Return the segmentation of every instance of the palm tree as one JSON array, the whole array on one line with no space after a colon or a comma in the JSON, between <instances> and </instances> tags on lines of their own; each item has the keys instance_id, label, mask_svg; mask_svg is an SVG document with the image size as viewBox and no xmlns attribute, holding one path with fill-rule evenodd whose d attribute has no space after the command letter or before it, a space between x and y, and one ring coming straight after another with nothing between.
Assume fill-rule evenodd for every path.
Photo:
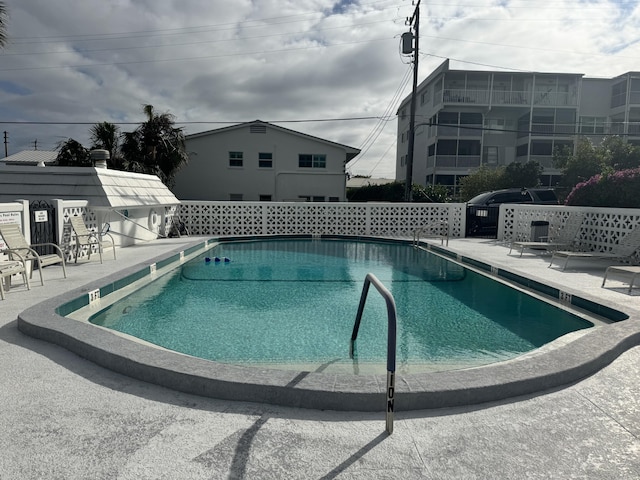
<instances>
[{"instance_id":1,"label":"palm tree","mask_svg":"<svg viewBox=\"0 0 640 480\"><path fill-rule=\"evenodd\" d=\"M6 6L4 2L0 1L0 49L6 45L8 37L7 36L7 19L8 15Z\"/></svg>"},{"instance_id":2,"label":"palm tree","mask_svg":"<svg viewBox=\"0 0 640 480\"><path fill-rule=\"evenodd\" d=\"M92 149L103 149L109 151L110 157L108 164L109 168L119 170L123 170L124 166L124 162L119 150L120 131L118 126L114 124L105 121L105 122L94 124L90 130L90 139L92 143Z\"/></svg>"},{"instance_id":3,"label":"palm tree","mask_svg":"<svg viewBox=\"0 0 640 480\"><path fill-rule=\"evenodd\" d=\"M57 163L61 166L84 167L90 167L94 165L90 157L89 150L77 141L71 138L67 139L69 140L59 142L57 146L58 153L57 158Z\"/></svg>"},{"instance_id":4,"label":"palm tree","mask_svg":"<svg viewBox=\"0 0 640 480\"><path fill-rule=\"evenodd\" d=\"M175 128L174 116L168 113L156 114L152 105L144 105L143 109L147 119L135 131L124 133L121 151L127 165L127 170L158 175L166 185L172 186L176 172L188 162L188 156L186 152L184 134L181 128Z\"/></svg>"}]
</instances>

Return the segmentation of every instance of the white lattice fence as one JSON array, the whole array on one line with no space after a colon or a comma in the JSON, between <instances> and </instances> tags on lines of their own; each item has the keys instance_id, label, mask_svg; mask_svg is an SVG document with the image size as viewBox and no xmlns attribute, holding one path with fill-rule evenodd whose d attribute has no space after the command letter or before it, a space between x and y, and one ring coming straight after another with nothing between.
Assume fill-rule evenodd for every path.
<instances>
[{"instance_id":1,"label":"white lattice fence","mask_svg":"<svg viewBox=\"0 0 640 480\"><path fill-rule=\"evenodd\" d=\"M626 235L636 229L640 228L640 209L632 209L583 207L549 206L531 205L502 205L500 212L498 238L506 242L513 240L529 240L531 222L537 220L544 220L549 222L549 232L552 237L566 225L571 216L582 216L581 226L576 235L575 241L577 248L587 251L609 252Z\"/></svg>"},{"instance_id":2,"label":"white lattice fence","mask_svg":"<svg viewBox=\"0 0 640 480\"><path fill-rule=\"evenodd\" d=\"M69 219L74 216L78 216L82 217L89 230L99 230L96 213L85 206L75 205L79 202L69 202L72 206L65 205L62 209L62 216L63 220L62 231L62 240L61 247L65 253L65 261L75 261L75 240L72 231ZM85 257L89 254L87 250L82 249L79 253L79 258ZM93 247L92 254L97 252L97 247Z\"/></svg>"},{"instance_id":3,"label":"white lattice fence","mask_svg":"<svg viewBox=\"0 0 640 480\"><path fill-rule=\"evenodd\" d=\"M464 231L465 204L394 204L348 203L230 202L183 202L179 209L178 215L193 235L209 235L213 236L242 235L310 234L315 235L363 235L405 237L411 237L415 228L446 221L450 226L450 237L460 237Z\"/></svg>"}]
</instances>

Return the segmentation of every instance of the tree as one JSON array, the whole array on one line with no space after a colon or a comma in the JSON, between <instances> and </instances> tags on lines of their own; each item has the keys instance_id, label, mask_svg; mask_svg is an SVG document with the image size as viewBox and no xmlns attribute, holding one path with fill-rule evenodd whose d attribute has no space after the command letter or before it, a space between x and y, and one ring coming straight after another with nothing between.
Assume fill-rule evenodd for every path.
<instances>
[{"instance_id":1,"label":"tree","mask_svg":"<svg viewBox=\"0 0 640 480\"><path fill-rule=\"evenodd\" d=\"M6 6L4 2L0 1L0 49L6 45L8 39L7 34L7 21L8 15Z\"/></svg>"},{"instance_id":2,"label":"tree","mask_svg":"<svg viewBox=\"0 0 640 480\"><path fill-rule=\"evenodd\" d=\"M601 145L601 150L602 160L605 165L609 166L616 171L636 168L640 166L640 148L625 141L620 136L611 136L604 139Z\"/></svg>"},{"instance_id":3,"label":"tree","mask_svg":"<svg viewBox=\"0 0 640 480\"><path fill-rule=\"evenodd\" d=\"M460 200L464 202L483 192L495 190L503 188L503 180L504 168L490 168L485 165L481 165L476 171L460 180Z\"/></svg>"},{"instance_id":4,"label":"tree","mask_svg":"<svg viewBox=\"0 0 640 480\"><path fill-rule=\"evenodd\" d=\"M530 160L523 164L519 162L513 162L507 165L504 170L503 175L504 188L518 188L537 187L540 183L540 177L543 171L543 167L538 162Z\"/></svg>"},{"instance_id":5,"label":"tree","mask_svg":"<svg viewBox=\"0 0 640 480\"><path fill-rule=\"evenodd\" d=\"M57 163L61 166L84 167L88 167L93 166L93 164L89 154L89 150L77 141L71 138L67 139L69 140L59 142L57 146L58 153L57 158Z\"/></svg>"},{"instance_id":6,"label":"tree","mask_svg":"<svg viewBox=\"0 0 640 480\"><path fill-rule=\"evenodd\" d=\"M108 162L108 167L113 169L120 170L124 170L124 162L119 150L119 145L120 133L119 128L114 124L107 122L101 122L103 123L94 124L90 130L90 139L92 143L91 149L102 149L106 150L111 154Z\"/></svg>"},{"instance_id":7,"label":"tree","mask_svg":"<svg viewBox=\"0 0 640 480\"><path fill-rule=\"evenodd\" d=\"M148 119L134 131L124 133L121 149L127 170L158 175L166 185L172 186L175 175L188 161L188 155L186 151L183 129L174 127L174 116L168 113L156 114L152 105L144 105L143 109Z\"/></svg>"}]
</instances>

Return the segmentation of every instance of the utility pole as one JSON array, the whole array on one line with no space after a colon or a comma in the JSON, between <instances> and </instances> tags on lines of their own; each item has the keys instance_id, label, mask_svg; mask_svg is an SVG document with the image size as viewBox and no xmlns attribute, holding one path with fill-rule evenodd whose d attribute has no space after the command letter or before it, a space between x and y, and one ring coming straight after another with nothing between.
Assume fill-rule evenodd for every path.
<instances>
[{"instance_id":1,"label":"utility pole","mask_svg":"<svg viewBox=\"0 0 640 480\"><path fill-rule=\"evenodd\" d=\"M9 156L8 155L8 135L7 131L4 131L4 141L5 157Z\"/></svg>"},{"instance_id":2,"label":"utility pole","mask_svg":"<svg viewBox=\"0 0 640 480\"><path fill-rule=\"evenodd\" d=\"M416 99L417 92L418 72L419 40L419 22L420 14L419 12L420 0L417 0L415 8L412 17L406 19L406 25L413 26L414 33L413 36L413 84L410 108L410 119L408 145L408 152L406 166L405 195L405 202L411 202L412 198L412 188L413 166L414 155L415 133Z\"/></svg>"}]
</instances>

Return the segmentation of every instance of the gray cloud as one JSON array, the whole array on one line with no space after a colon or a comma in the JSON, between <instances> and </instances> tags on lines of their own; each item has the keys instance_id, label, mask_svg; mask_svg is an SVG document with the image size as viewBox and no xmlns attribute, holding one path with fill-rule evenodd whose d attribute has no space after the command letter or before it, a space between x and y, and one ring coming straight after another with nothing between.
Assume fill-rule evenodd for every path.
<instances>
[{"instance_id":1,"label":"gray cloud","mask_svg":"<svg viewBox=\"0 0 640 480\"><path fill-rule=\"evenodd\" d=\"M159 111L172 113L179 122L204 122L184 125L189 134L222 126L216 122L299 120L376 116L396 112L398 100L394 96L409 68L399 54L399 35L408 29L403 22L415 9L407 0L240 0L236 1L78 0L8 0L10 45L0 53L0 121L67 122L59 125L2 124L9 136L11 154L32 147L36 138L40 149L51 149L63 138L73 137L86 144L90 125L74 125L73 122L142 122L142 105L150 103ZM636 40L640 18L636 2L616 2L608 0L541 2L478 0L470 2L429 2L422 7L420 74L421 81L448 56L453 68L491 70L500 67L540 71L570 71L595 76L612 76L636 69L640 45ZM361 148L381 122L372 120L283 123L285 127ZM364 156L355 163L352 173L391 177L395 174L395 150L396 124L390 121ZM405 84L401 98L410 93L410 84ZM132 130L136 125L121 125L122 131Z\"/></svg>"}]
</instances>

